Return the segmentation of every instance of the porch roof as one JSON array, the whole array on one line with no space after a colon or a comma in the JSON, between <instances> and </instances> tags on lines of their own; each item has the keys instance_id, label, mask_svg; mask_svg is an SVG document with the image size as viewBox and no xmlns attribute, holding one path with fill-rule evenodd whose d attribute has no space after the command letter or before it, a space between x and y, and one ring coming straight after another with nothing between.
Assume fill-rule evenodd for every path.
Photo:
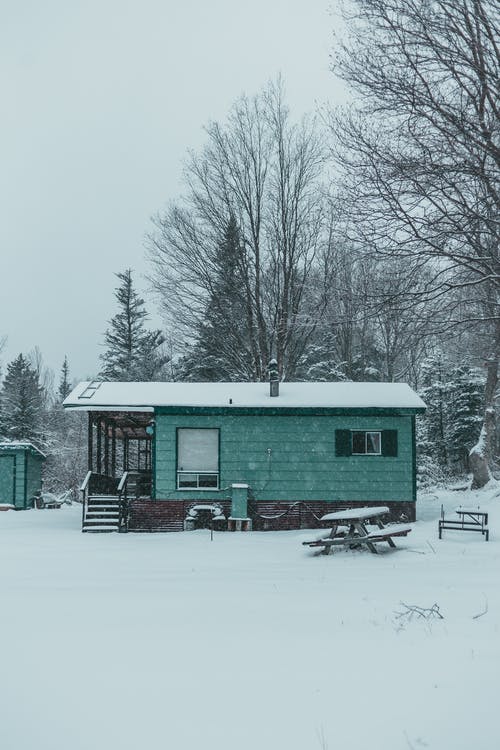
<instances>
[{"instance_id":1,"label":"porch roof","mask_svg":"<svg viewBox=\"0 0 500 750\"><path fill-rule=\"evenodd\" d=\"M64 407L90 411L115 410L153 412L155 407L271 408L295 409L299 408L366 409L406 409L420 412L425 409L425 403L406 383L346 382L281 382L279 397L270 397L269 384L264 382L254 383L232 382L212 383L148 382L115 382L87 381L79 384L64 401Z\"/></svg>"}]
</instances>

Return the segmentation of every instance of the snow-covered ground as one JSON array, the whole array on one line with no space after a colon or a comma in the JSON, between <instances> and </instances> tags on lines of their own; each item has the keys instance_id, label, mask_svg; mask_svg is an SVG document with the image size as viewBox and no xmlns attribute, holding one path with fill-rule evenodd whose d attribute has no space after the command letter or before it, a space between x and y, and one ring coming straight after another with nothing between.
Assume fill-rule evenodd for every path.
<instances>
[{"instance_id":1,"label":"snow-covered ground","mask_svg":"<svg viewBox=\"0 0 500 750\"><path fill-rule=\"evenodd\" d=\"M282 750L355 750L366 748L389 750L496 750L500 745L498 672L500 665L500 495L489 489L478 493L440 491L419 497L419 519L409 537L398 541L397 551L381 544L379 556L363 551L338 550L330 556L314 556L300 541L316 537L317 531L215 535L212 542L208 530L179 534L81 535L79 508L0 513L0 746L2 750ZM479 534L447 532L439 542L436 527L442 501L451 512L457 505L480 505L490 511L490 543ZM405 609L402 603L429 608L437 604L444 619L420 620L397 616Z\"/></svg>"}]
</instances>

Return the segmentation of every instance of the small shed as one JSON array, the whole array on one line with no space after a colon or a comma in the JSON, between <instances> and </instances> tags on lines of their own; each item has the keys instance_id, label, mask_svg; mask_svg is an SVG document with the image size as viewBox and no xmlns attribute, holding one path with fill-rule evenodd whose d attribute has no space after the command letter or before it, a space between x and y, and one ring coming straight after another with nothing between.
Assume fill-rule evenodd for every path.
<instances>
[{"instance_id":1,"label":"small shed","mask_svg":"<svg viewBox=\"0 0 500 750\"><path fill-rule=\"evenodd\" d=\"M41 490L42 482L42 466L46 456L30 442L0 442L0 508L12 508L19 510L33 507L35 495Z\"/></svg>"}]
</instances>

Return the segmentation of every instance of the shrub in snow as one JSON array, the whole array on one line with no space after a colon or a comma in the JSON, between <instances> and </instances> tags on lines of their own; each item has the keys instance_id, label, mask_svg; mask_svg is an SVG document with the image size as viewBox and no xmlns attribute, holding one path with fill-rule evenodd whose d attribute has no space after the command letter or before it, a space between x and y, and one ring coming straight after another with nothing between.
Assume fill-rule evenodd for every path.
<instances>
[{"instance_id":1,"label":"shrub in snow","mask_svg":"<svg viewBox=\"0 0 500 750\"><path fill-rule=\"evenodd\" d=\"M443 486L449 478L449 475L441 464L437 461L435 457L428 455L422 455L418 458L417 465L417 489L426 489L434 486Z\"/></svg>"}]
</instances>

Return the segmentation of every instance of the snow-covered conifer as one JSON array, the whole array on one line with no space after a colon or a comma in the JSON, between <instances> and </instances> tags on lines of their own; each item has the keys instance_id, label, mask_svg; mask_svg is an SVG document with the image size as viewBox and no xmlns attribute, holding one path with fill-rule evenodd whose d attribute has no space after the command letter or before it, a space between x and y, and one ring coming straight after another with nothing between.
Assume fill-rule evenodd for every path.
<instances>
[{"instance_id":1,"label":"snow-covered conifer","mask_svg":"<svg viewBox=\"0 0 500 750\"><path fill-rule=\"evenodd\" d=\"M69 366L67 356L65 356L63 363L61 367L61 371L59 385L57 395L58 399L61 404L69 394L71 390L71 384L69 376Z\"/></svg>"},{"instance_id":2,"label":"snow-covered conifer","mask_svg":"<svg viewBox=\"0 0 500 750\"><path fill-rule=\"evenodd\" d=\"M449 422L448 431L449 452L451 461L462 471L469 471L469 452L476 442L480 434L484 415L484 376L481 371L466 365L461 365L452 369L449 379L448 392L448 418Z\"/></svg>"},{"instance_id":3,"label":"snow-covered conifer","mask_svg":"<svg viewBox=\"0 0 500 750\"><path fill-rule=\"evenodd\" d=\"M227 223L223 236L214 249L211 267L210 294L203 319L200 323L194 343L189 347L181 363L181 379L194 381L225 381L251 379L254 367L249 342L251 336L248 330L243 291L244 280L240 271L243 248L239 230L235 217L231 215Z\"/></svg>"},{"instance_id":4,"label":"snow-covered conifer","mask_svg":"<svg viewBox=\"0 0 500 750\"><path fill-rule=\"evenodd\" d=\"M115 292L119 312L113 317L105 334L106 352L100 356L103 366L100 376L109 380L126 381L157 380L161 379L162 371L167 359L162 350L164 338L160 330L148 331L145 326L148 316L144 301L134 289L131 268L117 274L120 283Z\"/></svg>"},{"instance_id":5,"label":"snow-covered conifer","mask_svg":"<svg viewBox=\"0 0 500 750\"><path fill-rule=\"evenodd\" d=\"M0 430L4 438L12 440L25 440L39 443L41 439L42 420L44 399L43 390L39 382L38 374L23 354L19 354L7 367L1 395Z\"/></svg>"}]
</instances>

